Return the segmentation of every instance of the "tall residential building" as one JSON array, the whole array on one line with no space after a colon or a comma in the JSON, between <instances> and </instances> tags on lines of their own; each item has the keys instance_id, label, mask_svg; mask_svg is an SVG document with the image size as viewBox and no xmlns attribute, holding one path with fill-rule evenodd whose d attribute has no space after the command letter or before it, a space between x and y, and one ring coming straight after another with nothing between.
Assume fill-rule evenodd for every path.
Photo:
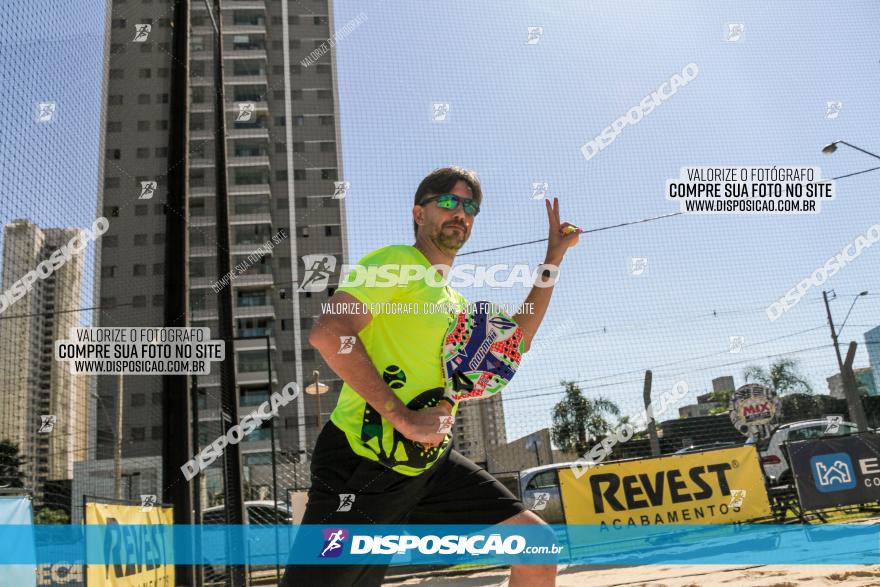
<instances>
[{"instance_id":1,"label":"tall residential building","mask_svg":"<svg viewBox=\"0 0 880 587\"><path fill-rule=\"evenodd\" d=\"M863 368L854 368L853 372L856 378L857 388L859 395L876 396L878 389L875 384L874 374L871 368L865 367ZM840 373L837 373L830 377L826 378L830 395L835 398L846 399L843 383Z\"/></svg>"},{"instance_id":2,"label":"tall residential building","mask_svg":"<svg viewBox=\"0 0 880 587\"><path fill-rule=\"evenodd\" d=\"M717 392L736 389L735 385L734 376L722 376L713 379L712 382L713 392Z\"/></svg>"},{"instance_id":3,"label":"tall residential building","mask_svg":"<svg viewBox=\"0 0 880 587\"><path fill-rule=\"evenodd\" d=\"M333 197L342 174L338 148L337 110L332 49L307 67L299 63L329 38L334 30L328 1L309 1L308 5L290 0L232 0L222 2L220 20L224 78L230 256L234 274L227 285L218 284L216 256L215 65L213 20L204 2L190 3L188 150L189 260L191 327L209 327L215 339L218 332L218 291L232 287L235 336L253 338L235 342L241 415L268 398L270 380L273 392L292 380L304 387L316 368L331 390L320 399L325 422L342 385L307 342L308 331L338 281L338 269L326 290L314 293L298 292L296 282L302 279L304 254L335 255L338 268L346 261L343 199ZM102 239L101 320L102 326L159 326L163 324L165 202L168 170L182 162L169 160L169 111L180 106L169 103L172 35L170 1L131 0L113 3L109 33L103 207L112 227ZM161 378L125 376L124 385L123 455L129 457L160 455L162 435ZM317 433L316 396L302 394L274 419L276 443L287 459L307 458ZM214 363L211 375L197 377L201 447L215 439L220 431L219 365ZM115 431L110 417L116 392L115 377L104 377L99 381L97 459L112 458ZM268 463L269 429L257 429L240 445L245 468ZM281 230L285 236L266 253L256 251ZM266 337L271 351L272 373L267 372ZM145 185L153 196L143 198Z\"/></svg>"},{"instance_id":4,"label":"tall residential building","mask_svg":"<svg viewBox=\"0 0 880 587\"><path fill-rule=\"evenodd\" d=\"M864 333L869 361L873 375L875 389L880 390L880 325Z\"/></svg>"},{"instance_id":5,"label":"tall residential building","mask_svg":"<svg viewBox=\"0 0 880 587\"><path fill-rule=\"evenodd\" d=\"M507 444L505 421L502 398L499 394L487 399L462 402L459 406L454 426L453 447L466 457L479 464L486 466L489 460L490 450Z\"/></svg>"},{"instance_id":6,"label":"tall residential building","mask_svg":"<svg viewBox=\"0 0 880 587\"><path fill-rule=\"evenodd\" d=\"M88 420L86 392L88 377L70 374L67 363L54 360L54 340L69 338L69 329L80 325L80 313L68 311L79 307L85 262L83 254L73 254L46 278L38 278L21 298L6 307L0 320L0 439L9 439L17 443L24 460L25 486L34 491L36 502L52 501L52 496L44 494L47 482L72 479L74 462L87 458ZM55 251L68 244L74 236L83 237L83 231L77 228L41 228L27 220L16 220L5 225L0 291L9 292L14 283L35 269Z\"/></svg>"}]
</instances>

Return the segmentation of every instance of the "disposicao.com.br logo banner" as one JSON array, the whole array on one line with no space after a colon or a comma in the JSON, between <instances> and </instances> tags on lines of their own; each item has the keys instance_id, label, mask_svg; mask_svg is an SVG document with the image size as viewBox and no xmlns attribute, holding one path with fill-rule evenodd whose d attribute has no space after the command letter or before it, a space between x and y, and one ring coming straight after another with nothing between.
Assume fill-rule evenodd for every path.
<instances>
[{"instance_id":1,"label":"disposicao.com.br logo banner","mask_svg":"<svg viewBox=\"0 0 880 587\"><path fill-rule=\"evenodd\" d=\"M345 526L287 525L271 526L86 524L82 525L0 525L0 577L4 565L49 564L159 567L172 564L218 565L335 564L713 564L880 564L880 526L871 524L834 524L802 526L761 524L692 524L599 526L595 525L503 525L492 527L445 525L420 526L358 525Z\"/></svg>"}]
</instances>

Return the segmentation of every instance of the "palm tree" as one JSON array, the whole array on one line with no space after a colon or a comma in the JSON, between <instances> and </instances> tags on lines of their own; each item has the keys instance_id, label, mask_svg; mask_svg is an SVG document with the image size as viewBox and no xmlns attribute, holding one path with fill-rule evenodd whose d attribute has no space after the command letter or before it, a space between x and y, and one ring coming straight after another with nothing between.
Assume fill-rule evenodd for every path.
<instances>
[{"instance_id":1,"label":"palm tree","mask_svg":"<svg viewBox=\"0 0 880 587\"><path fill-rule=\"evenodd\" d=\"M771 389L779 396L792 393L799 393L812 394L813 390L810 385L798 372L796 359L783 358L771 364L769 372L761 366L749 366L744 371L745 382L753 381L761 384Z\"/></svg>"},{"instance_id":2,"label":"palm tree","mask_svg":"<svg viewBox=\"0 0 880 587\"><path fill-rule=\"evenodd\" d=\"M619 408L611 401L601 397L593 399L585 397L576 383L563 381L561 383L565 388L565 398L553 407L551 438L554 444L562 450L568 452L574 452L579 455L584 454L591 448L590 444L591 440L607 433L612 427L607 418L611 416L619 416Z\"/></svg>"},{"instance_id":3,"label":"palm tree","mask_svg":"<svg viewBox=\"0 0 880 587\"><path fill-rule=\"evenodd\" d=\"M18 445L10 440L6 439L0 442L0 488L24 488L23 475L21 468L24 462L20 454Z\"/></svg>"}]
</instances>

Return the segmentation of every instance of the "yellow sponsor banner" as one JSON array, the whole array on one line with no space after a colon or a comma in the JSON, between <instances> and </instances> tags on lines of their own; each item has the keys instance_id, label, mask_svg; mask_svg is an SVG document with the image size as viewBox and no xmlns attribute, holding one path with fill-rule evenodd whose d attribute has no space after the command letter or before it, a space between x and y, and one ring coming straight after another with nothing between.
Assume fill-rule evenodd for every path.
<instances>
[{"instance_id":1,"label":"yellow sponsor banner","mask_svg":"<svg viewBox=\"0 0 880 587\"><path fill-rule=\"evenodd\" d=\"M719 524L748 520L769 515L770 508L756 449L752 445L734 448L602 464L591 468L577 479L571 468L560 469L559 476L566 523L599 525L617 528L632 526L671 524Z\"/></svg>"},{"instance_id":2,"label":"yellow sponsor banner","mask_svg":"<svg viewBox=\"0 0 880 587\"><path fill-rule=\"evenodd\" d=\"M135 532L111 531L109 527L104 536L103 552L106 560L122 561L136 560L141 562L105 565L87 564L87 587L173 587L175 582L173 565L163 565L147 562L151 560L167 560L172 553L165 551L165 542L145 532ZM107 525L173 525L173 508L154 506L141 512L142 506L99 503L86 503L85 516L86 524Z\"/></svg>"}]
</instances>

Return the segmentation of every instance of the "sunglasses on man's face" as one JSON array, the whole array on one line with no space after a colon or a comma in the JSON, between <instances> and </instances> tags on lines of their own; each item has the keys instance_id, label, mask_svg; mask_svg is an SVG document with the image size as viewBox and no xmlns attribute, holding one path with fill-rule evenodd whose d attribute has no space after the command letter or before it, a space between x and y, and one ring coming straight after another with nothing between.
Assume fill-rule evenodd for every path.
<instances>
[{"instance_id":1,"label":"sunglasses on man's face","mask_svg":"<svg viewBox=\"0 0 880 587\"><path fill-rule=\"evenodd\" d=\"M469 216L474 217L479 213L480 207L479 203L472 199L461 197L454 194L447 193L433 196L424 200L422 204L426 204L434 200L439 208L448 209L452 210L457 208L460 202L465 213Z\"/></svg>"}]
</instances>

